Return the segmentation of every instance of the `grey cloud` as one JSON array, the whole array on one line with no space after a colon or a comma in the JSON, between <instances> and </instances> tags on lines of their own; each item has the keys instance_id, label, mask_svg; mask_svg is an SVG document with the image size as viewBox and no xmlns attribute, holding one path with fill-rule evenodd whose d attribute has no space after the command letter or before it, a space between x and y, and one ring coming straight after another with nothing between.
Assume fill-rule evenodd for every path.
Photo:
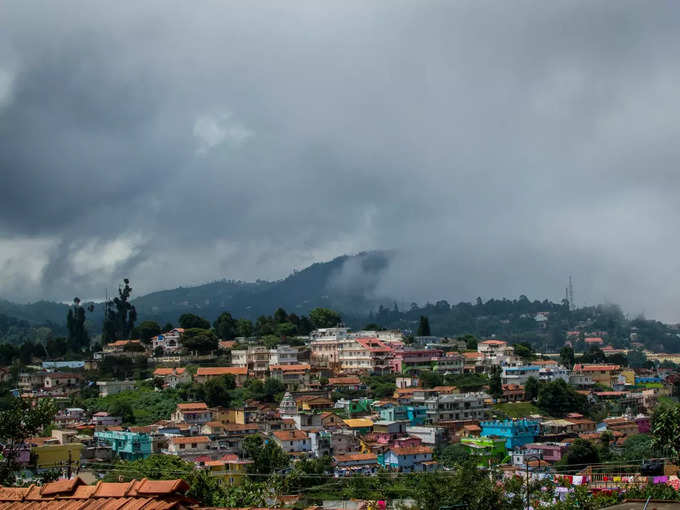
<instances>
[{"instance_id":1,"label":"grey cloud","mask_svg":"<svg viewBox=\"0 0 680 510\"><path fill-rule=\"evenodd\" d=\"M96 296L123 276L131 276L138 292L220 278L277 278L314 261L367 249L396 249L397 256L376 290L408 301L520 295L560 299L569 273L575 276L579 302L619 301L627 310L676 321L677 251L678 130L678 6L635 2L464 2L200 2L67 2L37 6L17 0L0 4L0 78L0 108L0 183L5 191L0 202L0 240L21 254L0 265L0 295L22 299ZM39 255L29 248L31 239L44 244ZM18 279L42 264L39 277ZM362 272L348 267L347 274L356 280Z\"/></svg>"}]
</instances>

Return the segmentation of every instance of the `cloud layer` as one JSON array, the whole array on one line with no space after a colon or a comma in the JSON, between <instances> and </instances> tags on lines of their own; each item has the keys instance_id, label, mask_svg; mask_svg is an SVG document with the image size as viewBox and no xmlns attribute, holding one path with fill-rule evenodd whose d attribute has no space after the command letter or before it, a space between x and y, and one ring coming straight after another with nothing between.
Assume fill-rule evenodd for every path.
<instances>
[{"instance_id":1,"label":"cloud layer","mask_svg":"<svg viewBox=\"0 0 680 510\"><path fill-rule=\"evenodd\" d=\"M199 2L148 1L122 4L89 0L36 4L13 0L0 3L0 185L0 296L12 299L98 297L129 275L138 293L221 278L277 278L317 260L367 249L396 249L399 253L380 289L407 300L462 299L520 295L561 299L569 274L575 276L577 304L617 301L628 311L677 322L678 250L680 100L677 93L680 7L670 3L568 1L493 1Z\"/></svg>"}]
</instances>

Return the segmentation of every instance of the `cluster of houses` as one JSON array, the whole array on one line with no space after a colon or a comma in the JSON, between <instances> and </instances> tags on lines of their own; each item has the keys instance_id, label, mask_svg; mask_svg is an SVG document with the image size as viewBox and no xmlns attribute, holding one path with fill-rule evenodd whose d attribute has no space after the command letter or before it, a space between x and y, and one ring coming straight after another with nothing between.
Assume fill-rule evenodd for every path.
<instances>
[{"instance_id":1,"label":"cluster of houses","mask_svg":"<svg viewBox=\"0 0 680 510\"><path fill-rule=\"evenodd\" d=\"M106 345L102 357L147 354L154 364L153 383L158 390L192 382L202 383L227 375L240 387L250 379L277 378L286 390L280 402L272 404L251 400L234 408L210 407L204 402L180 402L169 418L147 426L124 427L121 418L103 412L88 416L83 409L66 407L59 411L51 437L31 438L19 456L21 463L38 471L75 465L82 471L117 457L133 461L157 453L178 456L232 485L241 484L252 461L244 453L244 440L255 433L276 444L294 458L331 456L336 477L387 469L399 472L424 472L439 469L435 449L457 442L481 459L494 460L512 469L527 467L527 457L547 463L558 462L576 438L595 439L606 431L612 435L614 448L620 447L628 436L649 431L649 416L658 398L671 392L664 371L631 370L614 364L575 364L570 370L549 357L529 362L516 355L513 347L498 339L482 340L474 351L466 351L464 342L439 337L418 337L408 346L399 332L390 331L352 332L345 328L330 328L314 331L304 346L279 345L271 349L254 341L221 342L221 349L230 349L231 362L223 366L204 365L193 368L163 361L168 354L181 355L182 329L175 329L154 338L150 346L131 339ZM492 405L500 401L525 401L524 386L530 377L547 382L563 379L594 401L613 399L625 413L598 423L574 413L557 420L534 415L520 420L492 420ZM84 386L83 371L87 362L60 362L18 375L19 390L24 396L69 398ZM500 367L503 396L493 400L486 391L463 392L454 386L421 387L419 373L424 370L454 375L487 373ZM395 374L396 390L389 398L367 398L362 375ZM136 381L95 381L100 395L105 396L133 389ZM602 339L585 338L592 343Z\"/></svg>"}]
</instances>

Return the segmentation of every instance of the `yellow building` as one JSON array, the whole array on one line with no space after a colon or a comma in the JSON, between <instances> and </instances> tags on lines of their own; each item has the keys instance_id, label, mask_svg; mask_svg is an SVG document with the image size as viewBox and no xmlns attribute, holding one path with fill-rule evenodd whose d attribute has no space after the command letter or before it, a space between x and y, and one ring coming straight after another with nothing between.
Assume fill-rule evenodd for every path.
<instances>
[{"instance_id":1,"label":"yellow building","mask_svg":"<svg viewBox=\"0 0 680 510\"><path fill-rule=\"evenodd\" d=\"M631 369L626 369L622 370L620 375L624 376L626 381L625 384L628 385L635 385L635 372Z\"/></svg>"},{"instance_id":2,"label":"yellow building","mask_svg":"<svg viewBox=\"0 0 680 510\"><path fill-rule=\"evenodd\" d=\"M247 476L247 469L248 465L253 463L253 460L230 459L222 460L209 461L205 463L206 468L209 472L211 476L218 478L231 486L235 486L242 485Z\"/></svg>"},{"instance_id":3,"label":"yellow building","mask_svg":"<svg viewBox=\"0 0 680 510\"><path fill-rule=\"evenodd\" d=\"M82 451L85 446L81 443L68 443L64 444L48 444L31 448L31 452L35 459L35 463L36 469L50 469L62 467L66 467L70 459L73 469L79 465Z\"/></svg>"},{"instance_id":4,"label":"yellow building","mask_svg":"<svg viewBox=\"0 0 680 510\"><path fill-rule=\"evenodd\" d=\"M618 365L606 364L576 364L573 368L573 372L581 376L589 378L594 383L607 387L611 387L620 373L622 368Z\"/></svg>"}]
</instances>

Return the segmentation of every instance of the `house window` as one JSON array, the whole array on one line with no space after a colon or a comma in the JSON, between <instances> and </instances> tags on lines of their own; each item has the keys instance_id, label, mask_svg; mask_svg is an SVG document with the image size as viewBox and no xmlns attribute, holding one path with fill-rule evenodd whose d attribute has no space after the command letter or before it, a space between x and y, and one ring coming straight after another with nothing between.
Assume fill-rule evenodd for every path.
<instances>
[{"instance_id":1,"label":"house window","mask_svg":"<svg viewBox=\"0 0 680 510\"><path fill-rule=\"evenodd\" d=\"M179 445L180 449L185 449L186 445L185 444L181 444Z\"/></svg>"}]
</instances>

